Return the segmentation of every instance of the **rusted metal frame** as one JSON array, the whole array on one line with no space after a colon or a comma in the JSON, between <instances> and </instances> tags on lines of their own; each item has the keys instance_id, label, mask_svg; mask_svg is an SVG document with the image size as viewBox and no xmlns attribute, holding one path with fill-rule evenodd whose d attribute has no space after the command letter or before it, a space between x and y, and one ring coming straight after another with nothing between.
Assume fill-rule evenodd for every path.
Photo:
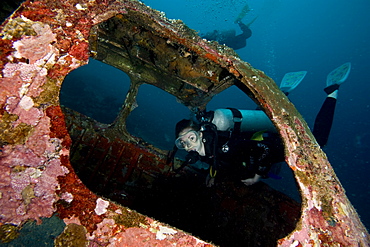
<instances>
[{"instance_id":1,"label":"rusted metal frame","mask_svg":"<svg viewBox=\"0 0 370 247\"><path fill-rule=\"evenodd\" d=\"M287 237L279 241L279 245L298 243L294 236L297 234L306 234L305 238L315 238L314 242L318 243L318 239L327 238L333 243L352 245L358 242L360 246L365 243L368 236L366 229L360 221L356 212L341 188L340 193L332 188L341 186L324 153L317 144L316 141L306 123L294 106L272 81L272 80L251 70L246 69L241 72L253 73L248 76L243 77L241 81L249 90L254 97L255 101L259 103L276 126L284 142L287 163L290 166L294 173L302 194L302 214L301 219L298 223L296 229ZM328 225L322 224L317 224L315 228L311 228L312 221L315 217L317 221L324 220L331 222L334 217L336 223L343 222L355 222L356 228L352 223L353 233L343 237L339 235L331 235L337 231L343 231L339 225L328 223ZM345 208L346 214L336 208L338 204ZM350 227L346 226L346 231L350 231ZM330 228L335 225L338 229ZM241 63L240 69L244 67Z\"/></svg>"},{"instance_id":2,"label":"rusted metal frame","mask_svg":"<svg viewBox=\"0 0 370 247\"><path fill-rule=\"evenodd\" d=\"M139 68L131 69L132 65L127 67L131 68L128 70L119 66L116 64L117 58L111 59L108 57L103 58L99 56L100 52L96 52L96 59L100 60L117 68L120 69L129 75L131 79L138 77L138 79L141 83L145 82L145 83L153 85L166 91L168 91L176 96L180 92L181 88L172 82L169 86L168 84L163 82L177 81L181 81L183 83L176 83L182 85L188 85L188 81L181 80L181 78L175 77L171 74L164 70L158 67L154 66L149 62L141 59L140 61L142 62ZM113 46L102 46L104 45L99 45L97 51L102 50L102 53L115 53L115 51L120 50ZM121 53L116 53L116 54L124 59L128 57ZM178 90L174 91L170 88L173 84ZM139 57L135 56L135 59L140 59ZM161 80L156 79L161 77Z\"/></svg>"},{"instance_id":3,"label":"rusted metal frame","mask_svg":"<svg viewBox=\"0 0 370 247\"><path fill-rule=\"evenodd\" d=\"M140 69L141 66L147 72L140 74L141 79L147 83L152 84L163 89L167 91L167 87L170 89L167 85L167 83L160 83L160 81L153 81L147 77L145 80L145 74L147 73L151 74L156 73L155 71L159 70L161 74L161 77L163 77L163 74L167 74L167 67L166 62L158 60L154 63L151 59L146 59L145 56L140 56L140 52L136 52L136 55L129 55L133 52L125 45L124 46L125 51L126 49L127 55L122 54L122 50L116 46L122 46L116 42L118 41L109 41L106 36L105 38L97 38L93 41L97 43L97 40L101 40L101 44L104 45L104 44L109 45L104 48L114 52L114 50L119 50L116 52L130 60L132 64L131 66L126 66L126 68L130 68L131 72L121 68L120 69L124 70L126 73L131 74L133 69L132 66L134 64L138 65L139 70L144 71ZM154 38L159 42L163 43L163 47L167 46L169 50L171 50L170 54L174 53L180 60L185 58L181 56L181 48L176 48L171 45L171 42L167 43L167 39L159 36L155 33L151 33L152 36ZM167 81L178 80L183 82L188 85L196 86L198 85L194 85L191 81L172 74L169 78L173 79ZM185 104L189 104L185 102L192 102L192 104L200 105L204 105L205 103L204 99L200 102L196 102L202 97L196 96L192 101L188 100L191 98L184 100ZM101 46L94 44L96 45L91 45L95 48L94 54L98 59L107 62L106 59L99 58L99 51ZM212 90L210 86L206 89L201 89L205 92L209 92L208 96L216 94L217 92L210 93L210 90L214 91L214 88L221 88L217 86L216 87L212 86ZM99 29L94 32L96 37L100 37L99 34L102 35L103 29L102 32ZM182 98L177 94L179 93L168 91L176 96ZM140 59L141 63L136 63L134 58ZM226 78L220 74L218 76L222 79ZM150 76L150 78L160 78L157 76ZM210 70L209 73L216 73L218 72ZM141 31L137 31L134 35L138 35ZM115 66L115 61L112 61L111 65ZM212 76L210 75L204 75L204 78ZM110 52L101 52L104 54L108 54ZM188 94L188 90L182 93ZM151 32L145 31L146 35ZM206 97L208 102L211 98ZM140 45L146 45L144 42ZM189 49L184 47L183 50ZM176 49L180 49L180 51L176 51ZM186 59L183 61L187 61L190 59ZM135 48L135 44L130 44L134 46ZM140 29L144 27L138 27ZM161 59L158 56L157 59ZM203 70L207 70L205 67ZM171 83L170 85L176 85ZM185 56L190 56L189 54ZM139 25L135 25L136 27ZM194 55L198 56L197 54ZM162 67L165 66L166 68Z\"/></svg>"},{"instance_id":4,"label":"rusted metal frame","mask_svg":"<svg viewBox=\"0 0 370 247\"><path fill-rule=\"evenodd\" d=\"M102 183L102 190L104 191L108 183L112 178L114 174L120 176L121 174L118 173L116 174L117 168L118 167L120 166L122 157L124 152L125 152L125 147L126 146L122 145L119 153L117 157L116 156L116 160L113 165L110 169L110 171L106 177L104 177L104 179Z\"/></svg>"},{"instance_id":5,"label":"rusted metal frame","mask_svg":"<svg viewBox=\"0 0 370 247\"><path fill-rule=\"evenodd\" d=\"M136 101L137 95L141 84L142 83L131 80L130 87L127 94L124 102L124 106L119 113L117 118L115 122L114 123L114 128L116 129L126 137L130 136L131 138L129 139L132 139L131 135L128 132L126 128L126 120L129 115L133 109L133 106Z\"/></svg>"},{"instance_id":6,"label":"rusted metal frame","mask_svg":"<svg viewBox=\"0 0 370 247\"><path fill-rule=\"evenodd\" d=\"M66 127L68 130L70 136L75 140L74 143L77 144L81 142L84 135L86 131L85 129L81 129L81 131L79 131L77 136L72 136L78 131L75 131L73 130L75 125L73 121L70 121L69 124L66 120L66 124L68 124ZM72 158L77 150L77 146L79 145L72 145L70 151L70 155ZM66 115L66 111L64 110L64 113L67 121L68 117L68 116L72 116L68 113ZM61 108L64 109L65 109L66 108Z\"/></svg>"},{"instance_id":7,"label":"rusted metal frame","mask_svg":"<svg viewBox=\"0 0 370 247\"><path fill-rule=\"evenodd\" d=\"M269 82L270 79L261 72L252 69L241 62L230 60L226 62L214 55L217 57L208 56L214 61L218 61L220 65L227 69L239 79L245 84L251 93L253 99L263 108L280 130L285 129L281 133L282 137L285 138L285 142L287 149L287 157L290 158L294 151L290 149L292 143L299 144L299 140L297 143L294 139L289 139L289 136L295 136L295 130L291 130L290 127L283 129L287 126L294 126L295 122L297 118L292 117L290 111L295 108L291 106L285 108L287 100L277 88L272 81ZM295 160L289 160L289 163L293 169L296 164ZM308 130L307 129L301 133L303 137ZM287 119L296 119L288 123L286 121ZM275 95L270 94L270 88ZM285 109L279 113L278 109ZM298 119L302 119L300 115L298 114ZM304 149L299 148L300 149L304 154ZM271 96L272 101L268 101ZM305 226L303 223L299 227ZM282 244L283 240L279 243ZM307 239L309 236L305 236Z\"/></svg>"},{"instance_id":8,"label":"rusted metal frame","mask_svg":"<svg viewBox=\"0 0 370 247\"><path fill-rule=\"evenodd\" d=\"M98 138L94 139L94 141L93 143L89 143L83 140L83 138L85 135L86 134L90 132L91 131L85 131L85 132L81 139L81 142L77 144L78 143L71 145L75 147L76 153L80 146L81 147L89 147L87 155L82 157L83 159L78 161L84 164L88 163L87 161L91 160L91 158L94 153L95 147L99 141ZM87 171L89 167L85 167L85 168L80 170L80 173L83 174ZM75 156L69 156L72 158Z\"/></svg>"},{"instance_id":9,"label":"rusted metal frame","mask_svg":"<svg viewBox=\"0 0 370 247\"><path fill-rule=\"evenodd\" d=\"M107 144L110 146L106 146L103 144L105 146L101 146L101 140L107 140L106 138L102 136L98 136L98 140L97 144L93 147L94 153L94 154L98 153L97 150L101 150L103 151L100 156L99 154L99 158L98 160L94 160L92 161L96 164L91 174L86 183L87 183L88 187L90 184L91 186L94 179L98 173L99 169L103 166L104 166L104 162L107 158L107 156L110 151L111 147L109 142L109 140Z\"/></svg>"},{"instance_id":10,"label":"rusted metal frame","mask_svg":"<svg viewBox=\"0 0 370 247\"><path fill-rule=\"evenodd\" d=\"M122 180L125 182L129 181L134 170L136 169L137 165L141 158L142 154L139 152L133 152L133 154L129 160L128 162L129 162L127 166L127 171L125 175L123 176ZM130 154L132 151L131 149L131 151Z\"/></svg>"}]
</instances>

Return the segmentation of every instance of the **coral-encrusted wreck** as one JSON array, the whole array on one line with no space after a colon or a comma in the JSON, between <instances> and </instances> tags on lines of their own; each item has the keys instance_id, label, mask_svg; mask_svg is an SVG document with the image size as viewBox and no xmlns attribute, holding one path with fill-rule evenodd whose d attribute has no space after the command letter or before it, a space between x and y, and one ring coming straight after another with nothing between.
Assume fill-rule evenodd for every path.
<instances>
[{"instance_id":1,"label":"coral-encrusted wreck","mask_svg":"<svg viewBox=\"0 0 370 247\"><path fill-rule=\"evenodd\" d=\"M88 179L82 183L71 164L79 164L93 160L97 163L90 174L95 175L103 170L110 171L103 176L122 184L140 176L142 181L149 183L159 174L166 174L170 168L166 161L166 152L151 146L127 133L125 121L131 110L139 87L142 83L152 84L175 96L184 104L190 107L204 108L212 97L228 87L235 85L258 103L275 124L285 144L287 162L293 171L301 192L302 201L300 217L292 228L275 243L280 246L369 246L370 238L325 156L301 116L269 77L239 59L229 48L203 40L179 21L165 19L164 15L136 1L92 0L43 0L39 1L27 1L1 25L0 67L2 71L0 81L0 218L2 241L10 241L12 230L28 220L35 220L41 223L41 218L60 217L66 225L64 231L54 240L57 246L213 246L184 232L145 216L109 200L98 196L87 188ZM63 112L59 104L59 92L65 76L73 70L87 63L89 56L125 71L131 77L131 86L124 105L116 121L111 126L101 126L67 109ZM279 212L290 214L298 207L282 197ZM238 196L241 202L245 196L256 197L243 190ZM270 222L277 231L283 226L277 220ZM115 175L117 169L126 169L121 177ZM268 189L263 186L257 189L267 193ZM248 244L265 246L257 241ZM104 192L104 180L99 188ZM93 146L85 152L80 150Z\"/></svg>"}]
</instances>

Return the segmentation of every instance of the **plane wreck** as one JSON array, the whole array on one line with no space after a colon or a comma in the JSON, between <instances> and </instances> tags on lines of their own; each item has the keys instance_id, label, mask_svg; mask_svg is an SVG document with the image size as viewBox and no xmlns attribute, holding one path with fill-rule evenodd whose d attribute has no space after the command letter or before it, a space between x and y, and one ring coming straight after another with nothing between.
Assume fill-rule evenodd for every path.
<instances>
[{"instance_id":1,"label":"plane wreck","mask_svg":"<svg viewBox=\"0 0 370 247\"><path fill-rule=\"evenodd\" d=\"M236 86L259 105L274 123L285 145L286 161L293 172L301 193L302 203L297 203L273 190L263 183L253 188L233 188L227 191L235 198L226 200L223 192L217 192L224 206L213 209L212 213L225 212L234 224L225 223L227 227L211 228L221 237L214 242L226 243L221 236L233 234L237 228L245 239L243 243L258 246L276 245L281 246L369 246L370 236L347 197L324 152L320 149L305 122L292 104L269 77L240 59L232 49L204 40L180 21L166 19L163 13L153 10L138 1L120 1L106 0L56 1L25 1L1 26L0 131L0 224L1 242L9 242L16 238L20 228L29 220L36 220L40 225L45 219L56 216L66 225L54 242L57 246L144 246L214 246L200 239L213 240L208 236L197 238L200 234L189 229L178 230L175 222L188 208L180 209L162 222L150 217L131 209L131 205L145 199L144 204L167 211L165 199L176 194L177 190L166 194L151 189L157 180L171 173L171 165L167 161L168 151L160 149L129 133L126 128L126 120L133 109L140 85L149 84L159 88L174 96L186 107L204 109L213 96L232 86ZM59 94L64 78L73 70L86 64L89 56L124 71L131 78L130 87L117 119L110 125L101 124L72 110L60 107ZM269 216L249 225L238 216L262 216L268 212ZM113 189L121 190L123 185L127 193L124 197L109 196ZM242 207L241 212L234 213L226 209L238 201ZM153 193L147 198L140 197L140 193ZM181 160L176 158L174 166L181 166ZM260 236L252 229L262 227ZM212 221L215 217L208 217L203 221ZM258 206L249 208L250 203Z\"/></svg>"}]
</instances>

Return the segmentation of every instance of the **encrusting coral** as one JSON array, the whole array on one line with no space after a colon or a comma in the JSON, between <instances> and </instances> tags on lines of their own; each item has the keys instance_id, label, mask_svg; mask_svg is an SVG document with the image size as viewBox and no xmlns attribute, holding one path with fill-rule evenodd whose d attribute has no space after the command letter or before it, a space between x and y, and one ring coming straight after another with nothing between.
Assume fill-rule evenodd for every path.
<instances>
[{"instance_id":1,"label":"encrusting coral","mask_svg":"<svg viewBox=\"0 0 370 247\"><path fill-rule=\"evenodd\" d=\"M127 16L134 21L136 31L144 25L151 29L147 32L160 36L164 47L184 46L198 56L197 61L202 59L238 82L238 87L252 95L273 121L285 142L287 161L294 172L302 192L303 199L301 219L293 233L277 242L281 246L309 246L316 245L339 246L369 246L370 237L344 192L322 150L314 145L313 136L300 115L274 83L262 72L255 69L232 54L229 49L211 44L195 36L179 21L166 19L163 15L136 1L120 0L81 0L77 2L68 0L41 0L37 1L27 1L2 24L0 44L0 68L2 72L0 79L0 220L3 231L1 236L6 242L17 236L17 226L28 220L35 220L40 224L42 217L50 218L55 213L67 223L65 230L56 240L55 246L74 246L100 243L112 246L155 246L213 246L183 232L166 226L147 217L135 217L136 212L122 211L123 207L111 202L99 206L98 215L95 211L99 197L84 186L75 173L69 161L70 138L65 125L64 116L58 103L58 93L64 77L72 70L87 63L90 53L88 40L92 27L114 16ZM188 82L206 94L218 79L214 76L208 76L210 80ZM130 214L129 225L123 225L121 215ZM189 94L183 95L183 99L198 96L188 89ZM193 73L192 76L198 77L200 73ZM196 69L185 65L185 69ZM161 54L166 60L167 54ZM191 57L186 53L184 58Z\"/></svg>"}]
</instances>

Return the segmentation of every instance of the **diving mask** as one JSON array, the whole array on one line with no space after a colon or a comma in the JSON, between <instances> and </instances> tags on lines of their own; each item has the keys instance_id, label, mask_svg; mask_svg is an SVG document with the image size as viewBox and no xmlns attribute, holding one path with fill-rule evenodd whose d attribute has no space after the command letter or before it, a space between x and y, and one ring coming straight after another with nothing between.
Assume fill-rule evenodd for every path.
<instances>
[{"instance_id":1,"label":"diving mask","mask_svg":"<svg viewBox=\"0 0 370 247\"><path fill-rule=\"evenodd\" d=\"M198 132L193 130L191 130L181 135L175 140L175 145L176 145L178 149L192 150L196 150L199 149L200 145L200 137Z\"/></svg>"}]
</instances>

